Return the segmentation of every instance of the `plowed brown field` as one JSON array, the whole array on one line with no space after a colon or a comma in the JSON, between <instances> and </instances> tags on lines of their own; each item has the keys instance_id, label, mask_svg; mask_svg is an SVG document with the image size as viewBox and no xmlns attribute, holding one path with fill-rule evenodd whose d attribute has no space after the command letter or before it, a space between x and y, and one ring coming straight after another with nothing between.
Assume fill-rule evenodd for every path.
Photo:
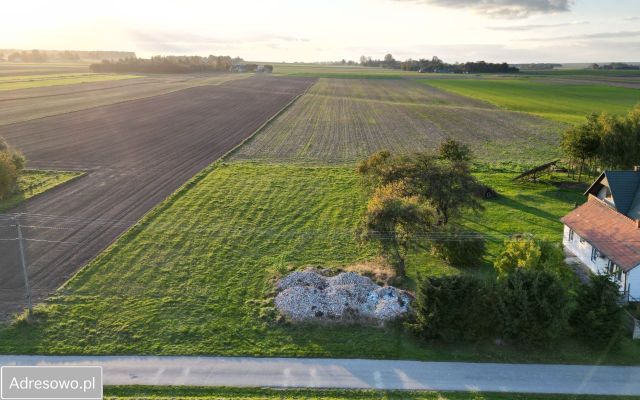
<instances>
[{"instance_id":1,"label":"plowed brown field","mask_svg":"<svg viewBox=\"0 0 640 400\"><path fill-rule=\"evenodd\" d=\"M233 74L221 73L217 74L161 75L122 80L116 80L97 82L40 87L25 89L0 91L0 125L25 121L38 118L70 112L132 100L155 96L202 85L214 85L247 77L247 74Z\"/></svg>"},{"instance_id":2,"label":"plowed brown field","mask_svg":"<svg viewBox=\"0 0 640 400\"><path fill-rule=\"evenodd\" d=\"M312 80L300 78L255 77L225 83L218 86L202 86L153 97L114 104L0 127L0 135L25 153L31 167L70 170L87 170L86 176L29 201L11 213L25 212L22 221L26 237L40 241L29 241L27 251L30 277L36 299L42 299L58 288L67 278L102 250L144 214L174 191L188 179L246 138L270 117L312 84ZM15 241L0 241L0 314L6 315L24 306L23 280ZM6 218L0 218L0 239L16 238L15 229Z\"/></svg>"}]
</instances>

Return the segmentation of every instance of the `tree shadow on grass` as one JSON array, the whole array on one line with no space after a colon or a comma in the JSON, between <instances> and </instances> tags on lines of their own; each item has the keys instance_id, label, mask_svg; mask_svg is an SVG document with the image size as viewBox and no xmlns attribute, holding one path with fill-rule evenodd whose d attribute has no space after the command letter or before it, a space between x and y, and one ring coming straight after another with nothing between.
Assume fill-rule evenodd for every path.
<instances>
[{"instance_id":1,"label":"tree shadow on grass","mask_svg":"<svg viewBox=\"0 0 640 400\"><path fill-rule=\"evenodd\" d=\"M497 202L498 204L527 213L536 217L544 219L555 222L559 221L559 216L543 210L539 208L528 205L523 202L507 197L501 197Z\"/></svg>"}]
</instances>

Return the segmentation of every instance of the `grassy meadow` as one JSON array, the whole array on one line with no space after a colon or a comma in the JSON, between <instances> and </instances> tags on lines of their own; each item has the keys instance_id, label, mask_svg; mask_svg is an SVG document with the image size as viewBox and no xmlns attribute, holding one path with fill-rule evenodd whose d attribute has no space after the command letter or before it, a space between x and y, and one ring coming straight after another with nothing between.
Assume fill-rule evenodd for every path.
<instances>
[{"instance_id":1,"label":"grassy meadow","mask_svg":"<svg viewBox=\"0 0 640 400\"><path fill-rule=\"evenodd\" d=\"M239 388L206 388L172 387L119 386L117 387L105 387L104 394L106 400L163 399L235 400L287 400L292 399L327 400L353 400L360 399L401 400L574 400L579 397L571 395L554 395L530 394L465 392L407 391L356 390L318 389L289 389ZM580 396L579 399L590 400L637 400L639 397L621 396Z\"/></svg>"},{"instance_id":2,"label":"grassy meadow","mask_svg":"<svg viewBox=\"0 0 640 400\"><path fill-rule=\"evenodd\" d=\"M339 357L450 360L635 364L640 357L640 346L625 340L620 350L599 353L571 341L554 344L552 349L533 352L492 343L464 344L427 344L419 342L398 324L385 327L293 325L279 320L273 306L273 279L291 269L312 265L338 267L375 258L378 253L375 246L357 243L354 233L366 202L365 194L352 167L313 167L242 162L213 167L202 173L155 210L73 278L51 300L37 308L35 321L28 323L19 319L0 329L0 353L53 354L190 354ZM504 196L494 204L487 203L487 219L495 221L522 210L541 209L524 218L504 220L501 233L527 231L533 224L548 236L560 236L558 218L572 206L575 194L556 193L549 187L530 188L513 183L506 177L491 177L495 189ZM415 256L409 260L409 285L418 272L425 274L443 273L444 265ZM475 273L488 267L478 266L452 272L457 273ZM469 216L469 222L482 226L483 216ZM488 225L484 232L492 232L496 227Z\"/></svg>"},{"instance_id":3,"label":"grassy meadow","mask_svg":"<svg viewBox=\"0 0 640 400\"><path fill-rule=\"evenodd\" d=\"M138 75L114 74L104 74L80 73L78 74L57 74L35 75L12 76L6 77L0 76L0 91L9 90L27 89L32 88L52 86L108 81L130 79L138 78Z\"/></svg>"},{"instance_id":4,"label":"grassy meadow","mask_svg":"<svg viewBox=\"0 0 640 400\"><path fill-rule=\"evenodd\" d=\"M635 89L609 86L605 85L534 81L526 79L429 79L420 81L428 85L454 93L486 101L505 109L533 114L552 120L565 123L574 124L583 122L587 114L604 111L614 114L623 114L640 102L640 89Z\"/></svg>"},{"instance_id":5,"label":"grassy meadow","mask_svg":"<svg viewBox=\"0 0 640 400\"><path fill-rule=\"evenodd\" d=\"M485 276L494 274L493 262L500 253L505 238L517 233L532 233L537 239L558 243L561 239L563 226L559 219L573 209L575 204L580 204L585 200L581 191L565 189L558 184L567 178L562 173L546 177L545 182L513 182L514 172L496 172L479 170L474 174L484 184L494 189L500 195L496 199L482 202L484 210L476 213L468 212L455 222L481 234L486 238L487 250L483 264L462 270L451 266L423 252L410 255L410 266L407 273L409 279L407 285L413 288L418 275L446 275L464 273L472 273Z\"/></svg>"},{"instance_id":6,"label":"grassy meadow","mask_svg":"<svg viewBox=\"0 0 640 400\"><path fill-rule=\"evenodd\" d=\"M18 191L8 198L0 201L0 212L3 212L30 198L38 195L44 192L79 176L83 174L75 172L53 171L31 170L25 170L20 175L18 179Z\"/></svg>"}]
</instances>

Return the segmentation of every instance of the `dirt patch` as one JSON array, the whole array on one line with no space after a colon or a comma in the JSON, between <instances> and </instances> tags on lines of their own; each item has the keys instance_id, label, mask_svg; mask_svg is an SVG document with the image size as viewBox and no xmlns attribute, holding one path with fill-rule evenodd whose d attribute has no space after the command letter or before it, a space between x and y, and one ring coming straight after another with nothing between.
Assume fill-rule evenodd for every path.
<instances>
[{"instance_id":1,"label":"dirt patch","mask_svg":"<svg viewBox=\"0 0 640 400\"><path fill-rule=\"evenodd\" d=\"M396 275L396 271L382 259L377 260L353 264L344 267L340 269L347 272L353 272L367 277L371 279L376 283L380 285L388 285L394 282Z\"/></svg>"}]
</instances>

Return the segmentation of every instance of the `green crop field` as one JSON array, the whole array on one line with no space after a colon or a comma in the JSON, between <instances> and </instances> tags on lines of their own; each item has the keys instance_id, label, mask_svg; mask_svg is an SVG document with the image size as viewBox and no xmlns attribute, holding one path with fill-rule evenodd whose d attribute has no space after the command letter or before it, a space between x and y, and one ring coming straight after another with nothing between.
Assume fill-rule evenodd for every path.
<instances>
[{"instance_id":1,"label":"green crop field","mask_svg":"<svg viewBox=\"0 0 640 400\"><path fill-rule=\"evenodd\" d=\"M531 394L465 392L401 391L363 390L313 389L286 389L288 390L257 388L205 388L171 387L120 386L118 387L105 387L104 392L105 399L110 400L158 399L219 400L288 400L298 399L321 400L354 400L358 399L399 400L574 400L578 397L571 395L553 395ZM638 400L638 397L620 396L579 396L584 400Z\"/></svg>"},{"instance_id":2,"label":"green crop field","mask_svg":"<svg viewBox=\"0 0 640 400\"><path fill-rule=\"evenodd\" d=\"M461 95L487 101L505 109L533 114L556 121L574 124L584 121L586 115L591 113L604 111L614 114L624 113L640 102L640 89L625 88L602 85L576 84L556 82L539 82L523 79L429 79L420 81L425 84Z\"/></svg>"},{"instance_id":3,"label":"green crop field","mask_svg":"<svg viewBox=\"0 0 640 400\"><path fill-rule=\"evenodd\" d=\"M533 116L501 110L488 103L449 93L409 80L378 80L320 79L309 91L249 143L234 155L234 159L282 161L346 163L353 162L381 149L403 152L408 152L434 148L447 136L470 144L480 159L486 161L513 161L534 163L559 156L557 145L562 125Z\"/></svg>"},{"instance_id":4,"label":"green crop field","mask_svg":"<svg viewBox=\"0 0 640 400\"><path fill-rule=\"evenodd\" d=\"M0 91L7 90L15 90L41 87L65 85L117 80L131 79L141 77L137 75L113 74L103 74L81 73L79 74L57 74L35 75L7 76L0 76Z\"/></svg>"},{"instance_id":5,"label":"green crop field","mask_svg":"<svg viewBox=\"0 0 640 400\"><path fill-rule=\"evenodd\" d=\"M3 212L15 206L23 201L42 193L52 188L68 181L82 175L81 173L72 172L52 171L26 170L21 173L18 180L18 190L15 194L4 200L0 200L0 212Z\"/></svg>"},{"instance_id":6,"label":"green crop field","mask_svg":"<svg viewBox=\"0 0 640 400\"><path fill-rule=\"evenodd\" d=\"M552 349L533 352L488 343L472 345L456 344L422 344L397 324L385 327L296 325L278 322L273 305L273 278L289 270L311 264L334 267L374 258L378 252L373 246L358 244L354 233L366 199L353 168L343 167L311 167L275 164L233 163L207 169L160 206L66 284L59 293L37 309L34 322L27 323L20 319L0 329L0 353L75 354L198 354L276 356L309 356L451 360L548 362L593 362L633 364L640 358L640 346L626 340L618 351L601 354L571 341L556 344ZM520 210L527 215L484 228L481 215L467 217L484 232L522 232L536 225L539 232L552 236L561 234L557 219L571 207L575 194L559 192L552 188L514 184L504 175L485 177L504 198L487 206L487 222L494 222ZM416 257L410 260L409 275L435 273L433 264Z\"/></svg>"},{"instance_id":7,"label":"green crop field","mask_svg":"<svg viewBox=\"0 0 640 400\"><path fill-rule=\"evenodd\" d=\"M584 69L574 69L568 68L566 69L543 70L535 71L523 71L526 75L547 76L559 77L562 76L581 77L614 78L618 77L623 78L640 78L640 70L606 70Z\"/></svg>"}]
</instances>

